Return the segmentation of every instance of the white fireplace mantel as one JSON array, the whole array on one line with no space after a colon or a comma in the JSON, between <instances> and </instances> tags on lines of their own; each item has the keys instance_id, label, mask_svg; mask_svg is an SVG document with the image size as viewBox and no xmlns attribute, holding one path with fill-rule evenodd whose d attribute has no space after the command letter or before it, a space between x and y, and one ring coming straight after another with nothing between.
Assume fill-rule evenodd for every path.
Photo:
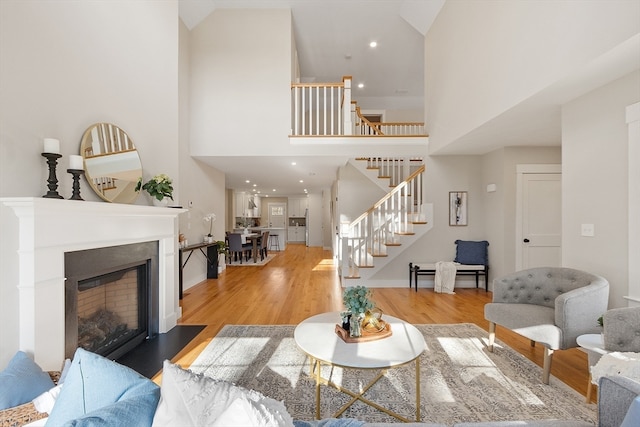
<instances>
[{"instance_id":1,"label":"white fireplace mantel","mask_svg":"<svg viewBox=\"0 0 640 427\"><path fill-rule=\"evenodd\" d=\"M159 333L166 332L175 326L181 315L178 296L178 214L187 211L183 209L39 198L0 198L0 343L0 366L5 366L18 349L33 355L37 363L45 370L59 370L64 357L65 304L64 299L64 252L150 241L159 241Z\"/></svg>"}]
</instances>

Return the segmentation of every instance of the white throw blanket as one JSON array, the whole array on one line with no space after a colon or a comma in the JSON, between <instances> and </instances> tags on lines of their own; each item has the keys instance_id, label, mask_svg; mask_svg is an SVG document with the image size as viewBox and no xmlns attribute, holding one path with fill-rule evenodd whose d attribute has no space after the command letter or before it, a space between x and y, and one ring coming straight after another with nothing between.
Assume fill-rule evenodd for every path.
<instances>
[{"instance_id":1,"label":"white throw blanket","mask_svg":"<svg viewBox=\"0 0 640 427\"><path fill-rule=\"evenodd\" d=\"M454 294L453 290L455 285L456 269L456 263L452 262L439 261L441 262L436 262L435 267L436 272L435 275L435 280L434 291L437 293L443 293Z\"/></svg>"},{"instance_id":2,"label":"white throw blanket","mask_svg":"<svg viewBox=\"0 0 640 427\"><path fill-rule=\"evenodd\" d=\"M592 383L598 384L599 378L603 376L617 375L621 375L635 380L640 382L640 353L628 352L614 352L603 355L595 365L591 367Z\"/></svg>"}]
</instances>

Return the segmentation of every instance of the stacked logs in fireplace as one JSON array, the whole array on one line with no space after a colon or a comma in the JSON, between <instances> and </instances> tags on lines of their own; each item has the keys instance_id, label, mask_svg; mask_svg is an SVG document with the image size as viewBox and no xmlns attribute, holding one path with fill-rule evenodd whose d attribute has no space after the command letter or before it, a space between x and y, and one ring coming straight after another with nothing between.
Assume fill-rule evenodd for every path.
<instances>
[{"instance_id":1,"label":"stacked logs in fireplace","mask_svg":"<svg viewBox=\"0 0 640 427\"><path fill-rule=\"evenodd\" d=\"M100 309L88 318L79 318L78 325L78 346L90 351L102 354L110 348L120 341L126 341L136 334L136 330L128 328L128 325L121 320L120 316L113 312L105 309Z\"/></svg>"}]
</instances>

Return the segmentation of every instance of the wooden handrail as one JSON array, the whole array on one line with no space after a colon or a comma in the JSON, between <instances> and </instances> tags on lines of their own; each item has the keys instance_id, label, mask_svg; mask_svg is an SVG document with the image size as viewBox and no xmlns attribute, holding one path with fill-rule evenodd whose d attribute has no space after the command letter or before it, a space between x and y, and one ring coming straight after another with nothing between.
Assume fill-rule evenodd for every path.
<instances>
[{"instance_id":1,"label":"wooden handrail","mask_svg":"<svg viewBox=\"0 0 640 427\"><path fill-rule=\"evenodd\" d=\"M344 87L344 83L291 83L291 88L317 88L330 87L339 88Z\"/></svg>"}]
</instances>

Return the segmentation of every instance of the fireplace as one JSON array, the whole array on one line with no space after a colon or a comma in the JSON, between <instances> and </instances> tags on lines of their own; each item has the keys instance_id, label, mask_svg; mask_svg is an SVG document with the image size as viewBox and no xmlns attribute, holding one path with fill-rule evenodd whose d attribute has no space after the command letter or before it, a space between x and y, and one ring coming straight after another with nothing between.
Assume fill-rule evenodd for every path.
<instances>
[{"instance_id":1,"label":"fireplace","mask_svg":"<svg viewBox=\"0 0 640 427\"><path fill-rule=\"evenodd\" d=\"M151 275L153 284L149 304L150 334L167 332L176 325L181 313L178 296L178 216L187 210L182 209L98 202L83 202L37 197L17 198L0 198L0 234L2 238L0 257L3 267L0 271L0 334L2 341L0 348L0 366L5 366L18 349L33 355L36 362L45 370L59 370L65 357L66 321L66 299L65 290L67 282L84 280L145 264L148 258L157 263L157 267L152 266L146 273ZM118 261L119 268L99 266L98 262L111 257L103 255L88 258L89 250L104 248L116 248L150 242L155 246L152 254L139 258L123 255L123 251L113 250L112 256ZM73 252L84 253L80 266L82 270L69 279L66 272L66 255Z\"/></svg>"},{"instance_id":2,"label":"fireplace","mask_svg":"<svg viewBox=\"0 0 640 427\"><path fill-rule=\"evenodd\" d=\"M112 359L117 359L138 345L147 338L155 336L158 332L158 314L156 309L158 298L158 242L144 242L132 244L70 252L65 252L65 275L67 279L65 285L65 357L72 358L77 346Z\"/></svg>"}]
</instances>

